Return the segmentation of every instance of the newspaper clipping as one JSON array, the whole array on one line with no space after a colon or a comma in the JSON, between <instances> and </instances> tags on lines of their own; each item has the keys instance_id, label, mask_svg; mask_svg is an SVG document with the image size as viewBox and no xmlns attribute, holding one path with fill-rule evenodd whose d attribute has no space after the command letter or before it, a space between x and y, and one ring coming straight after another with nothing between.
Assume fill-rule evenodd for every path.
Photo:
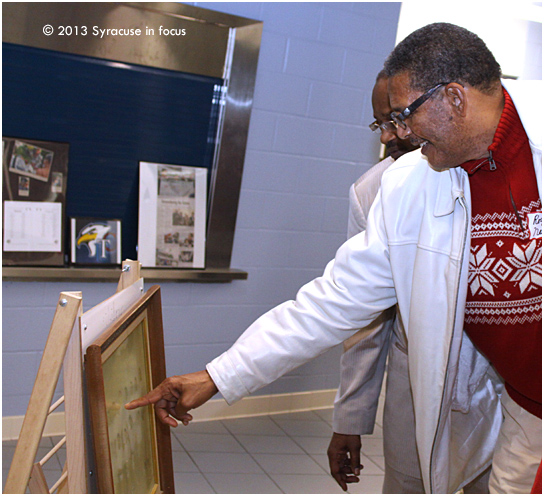
<instances>
[{"instance_id":1,"label":"newspaper clipping","mask_svg":"<svg viewBox=\"0 0 544 496\"><path fill-rule=\"evenodd\" d=\"M206 192L205 188L206 174L206 169L194 167L143 163L144 166L156 165L156 171L152 172L156 179L156 198L151 199L156 215L154 220L155 224L154 255L153 266L174 268L203 267L204 247L205 203ZM139 257L144 265L150 265L149 257L150 253L149 246L142 246L145 252ZM145 242L140 233L140 246L150 244ZM201 186L204 180L204 188ZM148 231L149 236L153 235Z\"/></svg>"}]
</instances>

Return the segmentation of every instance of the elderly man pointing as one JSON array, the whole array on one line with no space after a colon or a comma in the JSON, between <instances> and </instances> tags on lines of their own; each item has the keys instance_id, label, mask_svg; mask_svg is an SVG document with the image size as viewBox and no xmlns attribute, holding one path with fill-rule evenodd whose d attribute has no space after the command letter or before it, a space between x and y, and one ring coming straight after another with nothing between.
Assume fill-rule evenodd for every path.
<instances>
[{"instance_id":1,"label":"elderly man pointing","mask_svg":"<svg viewBox=\"0 0 544 496\"><path fill-rule=\"evenodd\" d=\"M322 276L300 288L295 300L283 303L256 320L226 352L207 365L207 370L185 376L172 376L147 395L128 404L129 409L155 402L158 417L170 425L177 424L169 415L187 422L191 417L187 412L205 402L219 390L229 404L251 393L342 341L373 321L386 309L396 304L408 339L410 385L413 397L418 455L426 493L453 493L491 466L490 491L510 493L529 492L541 458L541 231L541 190L542 86L537 82L500 81L500 67L481 39L464 29L450 24L440 23L423 27L410 35L395 48L385 63L393 118L401 137L408 137L422 149L402 156L383 173L381 188L369 214L367 230L344 243Z\"/></svg>"}]
</instances>

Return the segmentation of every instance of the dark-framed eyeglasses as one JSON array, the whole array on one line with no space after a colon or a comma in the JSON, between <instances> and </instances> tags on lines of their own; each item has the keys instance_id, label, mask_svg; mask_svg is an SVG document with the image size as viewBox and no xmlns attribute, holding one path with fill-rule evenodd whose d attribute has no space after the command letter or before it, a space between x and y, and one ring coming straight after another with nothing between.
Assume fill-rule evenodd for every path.
<instances>
[{"instance_id":1,"label":"dark-framed eyeglasses","mask_svg":"<svg viewBox=\"0 0 544 496\"><path fill-rule=\"evenodd\" d=\"M441 82L430 89L418 98L401 112L391 112L390 116L391 116L392 121L396 126L401 128L405 130L407 126L405 120L412 115L415 111L417 109L431 97L435 91L439 89L442 86L449 84L449 82Z\"/></svg>"},{"instance_id":2,"label":"dark-framed eyeglasses","mask_svg":"<svg viewBox=\"0 0 544 496\"><path fill-rule=\"evenodd\" d=\"M379 133L385 132L394 133L396 132L396 126L394 122L392 121L386 121L379 124L377 120L376 120L370 124L369 127L371 131Z\"/></svg>"}]
</instances>

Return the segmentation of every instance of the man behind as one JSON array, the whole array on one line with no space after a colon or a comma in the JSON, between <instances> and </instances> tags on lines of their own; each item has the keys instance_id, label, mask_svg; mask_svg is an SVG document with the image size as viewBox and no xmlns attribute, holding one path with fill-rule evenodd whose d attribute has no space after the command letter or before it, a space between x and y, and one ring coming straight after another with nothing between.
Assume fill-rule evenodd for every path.
<instances>
[{"instance_id":1,"label":"man behind","mask_svg":"<svg viewBox=\"0 0 544 496\"><path fill-rule=\"evenodd\" d=\"M332 475L343 490L347 491L347 484L359 481L360 465L361 435L373 433L380 392L387 360L386 396L383 422L385 466L383 493L424 493L417 455L413 408L408 376L408 366L406 338L399 319L395 319L395 308L387 310L372 324L359 331L344 343L344 352L341 359L341 380L334 406L333 421L333 435L327 452ZM372 94L372 106L375 120L369 127L380 134L380 141L385 147L386 158L371 168L352 185L349 192L348 239L366 229L368 213L378 191L383 173L402 155L418 148L407 140L398 139L395 126L391 119L386 75L383 70L378 74Z\"/></svg>"},{"instance_id":2,"label":"man behind","mask_svg":"<svg viewBox=\"0 0 544 496\"><path fill-rule=\"evenodd\" d=\"M228 351L208 364L206 371L171 377L145 396L126 405L129 409L154 403L159 420L171 426L178 425L171 415L185 423L193 418L186 412L204 403L219 390L229 404L253 392L337 344L375 320L385 310L397 304L408 341L410 383L413 397L417 447L425 490L431 493L454 493L487 469L493 457L490 485L491 492L529 493L541 458L541 422L538 413L541 402L541 234L537 225L541 218L541 86L532 82L500 81L500 67L479 37L452 24L436 23L417 30L396 47L386 62L390 101L400 138L408 137L423 149L403 156L384 172L380 191L369 213L367 230L344 243L321 277L300 288L295 301L283 303L255 321ZM509 393L503 397L504 423L499 401L501 384L488 359L505 379Z\"/></svg>"}]
</instances>

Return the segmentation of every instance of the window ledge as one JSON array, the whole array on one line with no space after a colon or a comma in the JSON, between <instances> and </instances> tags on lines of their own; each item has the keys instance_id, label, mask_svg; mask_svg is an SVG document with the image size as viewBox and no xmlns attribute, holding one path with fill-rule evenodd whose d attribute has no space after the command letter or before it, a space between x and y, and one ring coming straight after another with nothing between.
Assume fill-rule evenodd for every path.
<instances>
[{"instance_id":1,"label":"window ledge","mask_svg":"<svg viewBox=\"0 0 544 496\"><path fill-rule=\"evenodd\" d=\"M3 266L2 271L2 280L7 281L46 281L50 282L69 281L98 282L118 282L121 272L121 267L10 267ZM216 269L212 268L202 269L178 269L142 268L140 272L145 281L203 282L230 282L234 280L246 280L248 276L247 272L237 269Z\"/></svg>"}]
</instances>

